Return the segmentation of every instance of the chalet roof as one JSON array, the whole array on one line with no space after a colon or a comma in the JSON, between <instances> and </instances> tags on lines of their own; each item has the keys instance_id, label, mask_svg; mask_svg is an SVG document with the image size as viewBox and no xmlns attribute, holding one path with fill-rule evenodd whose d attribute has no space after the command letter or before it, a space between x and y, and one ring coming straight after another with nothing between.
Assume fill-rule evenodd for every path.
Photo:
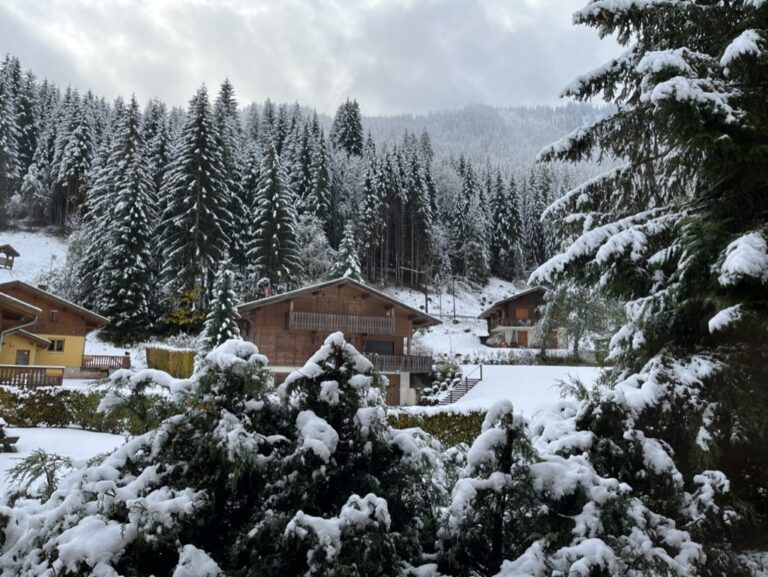
<instances>
[{"instance_id":1,"label":"chalet roof","mask_svg":"<svg viewBox=\"0 0 768 577\"><path fill-rule=\"evenodd\" d=\"M536 292L546 292L546 289L543 287L533 287L520 292L500 300L496 302L481 313L477 318L486 318L495 308L499 306Z\"/></svg>"},{"instance_id":2,"label":"chalet roof","mask_svg":"<svg viewBox=\"0 0 768 577\"><path fill-rule=\"evenodd\" d=\"M0 306L5 309L8 309L20 314L32 317L37 317L42 313L42 309L39 308L25 302L10 295L0 292Z\"/></svg>"},{"instance_id":3,"label":"chalet roof","mask_svg":"<svg viewBox=\"0 0 768 577\"><path fill-rule=\"evenodd\" d=\"M6 255L14 257L19 257L20 253L14 249L11 245L7 244L3 244L1 245L0 246L0 253L6 254Z\"/></svg>"},{"instance_id":4,"label":"chalet roof","mask_svg":"<svg viewBox=\"0 0 768 577\"><path fill-rule=\"evenodd\" d=\"M249 302L239 306L238 311L244 312L294 298L301 295L315 292L322 289L349 284L372 295L377 298L417 316L419 320L418 324L425 326L432 326L442 324L440 320L393 297L368 285L347 277L340 277L284 293Z\"/></svg>"},{"instance_id":5,"label":"chalet roof","mask_svg":"<svg viewBox=\"0 0 768 577\"><path fill-rule=\"evenodd\" d=\"M22 329L16 329L9 331L11 335L15 334L23 337L39 346L47 348L50 344L50 340L41 336L32 333L26 330Z\"/></svg>"},{"instance_id":6,"label":"chalet roof","mask_svg":"<svg viewBox=\"0 0 768 577\"><path fill-rule=\"evenodd\" d=\"M40 298L53 302L64 308L69 308L85 318L87 323L98 326L103 326L110 323L109 319L64 299L39 288L19 280L15 280L0 284L0 291L6 290L12 288L31 293Z\"/></svg>"}]
</instances>

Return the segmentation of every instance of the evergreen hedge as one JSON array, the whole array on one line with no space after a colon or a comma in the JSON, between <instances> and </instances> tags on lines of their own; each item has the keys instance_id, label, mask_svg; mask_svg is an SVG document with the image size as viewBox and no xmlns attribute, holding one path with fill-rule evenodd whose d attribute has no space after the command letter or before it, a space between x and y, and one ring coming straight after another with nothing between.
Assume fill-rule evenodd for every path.
<instances>
[{"instance_id":1,"label":"evergreen hedge","mask_svg":"<svg viewBox=\"0 0 768 577\"><path fill-rule=\"evenodd\" d=\"M485 418L486 412L479 410L472 410L459 412L448 409L439 411L423 412L416 412L397 410L393 410L388 413L388 424L394 428L403 429L418 427L438 439L442 444L444 448L455 446L461 443L471 445L481 431L482 424Z\"/></svg>"},{"instance_id":2,"label":"evergreen hedge","mask_svg":"<svg viewBox=\"0 0 768 577\"><path fill-rule=\"evenodd\" d=\"M176 378L190 378L193 372L196 352L190 349L173 349L162 347L146 347L147 366L150 368L161 370Z\"/></svg>"}]
</instances>

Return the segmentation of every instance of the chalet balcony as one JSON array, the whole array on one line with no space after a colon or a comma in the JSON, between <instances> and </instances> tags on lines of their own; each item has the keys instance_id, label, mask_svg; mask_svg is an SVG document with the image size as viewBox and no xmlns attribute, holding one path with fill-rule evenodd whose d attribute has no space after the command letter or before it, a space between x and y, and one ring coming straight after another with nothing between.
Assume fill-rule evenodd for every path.
<instances>
[{"instance_id":1,"label":"chalet balcony","mask_svg":"<svg viewBox=\"0 0 768 577\"><path fill-rule=\"evenodd\" d=\"M59 386L63 384L64 366L59 366L17 365L0 365L0 385L27 387Z\"/></svg>"},{"instance_id":2,"label":"chalet balcony","mask_svg":"<svg viewBox=\"0 0 768 577\"><path fill-rule=\"evenodd\" d=\"M299 330L329 332L341 331L345 333L356 334L391 335L395 334L395 319L390 317L343 315L335 314L315 313L291 311L287 313L287 329L292 330Z\"/></svg>"},{"instance_id":3,"label":"chalet balcony","mask_svg":"<svg viewBox=\"0 0 768 577\"><path fill-rule=\"evenodd\" d=\"M538 322L534 319L521 319L499 318L493 318L490 322L490 330L500 327L516 328L519 327L532 327Z\"/></svg>"},{"instance_id":4,"label":"chalet balcony","mask_svg":"<svg viewBox=\"0 0 768 577\"><path fill-rule=\"evenodd\" d=\"M419 373L426 374L431 373L434 359L430 356L406 356L384 355L373 353L365 353L364 356L373 363L375 369L385 373L400 372Z\"/></svg>"}]
</instances>

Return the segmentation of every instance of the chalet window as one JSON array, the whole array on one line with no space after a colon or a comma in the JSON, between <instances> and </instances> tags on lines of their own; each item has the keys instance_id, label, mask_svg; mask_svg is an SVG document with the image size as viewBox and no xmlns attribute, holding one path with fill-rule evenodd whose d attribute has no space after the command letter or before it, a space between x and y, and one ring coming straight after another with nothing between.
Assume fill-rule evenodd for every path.
<instances>
[{"instance_id":1,"label":"chalet window","mask_svg":"<svg viewBox=\"0 0 768 577\"><path fill-rule=\"evenodd\" d=\"M529 313L528 308L517 308L516 311L516 319L521 320L526 320L529 318L528 311Z\"/></svg>"},{"instance_id":2,"label":"chalet window","mask_svg":"<svg viewBox=\"0 0 768 577\"><path fill-rule=\"evenodd\" d=\"M394 355L394 341L388 341L366 340L364 349L366 353L373 353L385 355Z\"/></svg>"},{"instance_id":3,"label":"chalet window","mask_svg":"<svg viewBox=\"0 0 768 577\"><path fill-rule=\"evenodd\" d=\"M64 339L52 339L49 343L48 351L53 352L63 352L64 348Z\"/></svg>"},{"instance_id":4,"label":"chalet window","mask_svg":"<svg viewBox=\"0 0 768 577\"><path fill-rule=\"evenodd\" d=\"M59 314L58 310L51 310L50 313L50 320L53 321L57 321L58 319L58 314Z\"/></svg>"}]
</instances>

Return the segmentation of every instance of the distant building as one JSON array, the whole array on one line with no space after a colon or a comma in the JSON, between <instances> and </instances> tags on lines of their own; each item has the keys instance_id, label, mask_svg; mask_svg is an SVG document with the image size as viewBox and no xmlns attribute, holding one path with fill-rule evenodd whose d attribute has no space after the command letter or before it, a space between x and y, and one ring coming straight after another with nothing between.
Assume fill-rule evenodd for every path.
<instances>
[{"instance_id":1,"label":"distant building","mask_svg":"<svg viewBox=\"0 0 768 577\"><path fill-rule=\"evenodd\" d=\"M539 348L540 344L535 337L536 326L541 319L541 309L544 304L545 289L541 287L535 287L498 301L480 314L479 318L487 320L489 336L486 341L487 346L518 348ZM558 348L558 333L554 330L547 338L546 348Z\"/></svg>"},{"instance_id":2,"label":"distant building","mask_svg":"<svg viewBox=\"0 0 768 577\"><path fill-rule=\"evenodd\" d=\"M14 249L10 244L4 244L0 246L0 268L5 269L12 269L14 264L14 259L20 256L20 253Z\"/></svg>"},{"instance_id":3,"label":"distant building","mask_svg":"<svg viewBox=\"0 0 768 577\"><path fill-rule=\"evenodd\" d=\"M281 382L291 372L302 367L332 332L342 331L349 342L373 362L374 367L386 375L390 384L387 395L387 402L392 405L416 404L418 400L415 385L420 376L424 381L431 372L433 361L430 356L411 355L413 336L415 329L441 324L439 320L371 287L348 278L339 278L248 303L238 307L241 318L239 322L242 337L255 343L261 352L268 357L276 382Z\"/></svg>"}]
</instances>

